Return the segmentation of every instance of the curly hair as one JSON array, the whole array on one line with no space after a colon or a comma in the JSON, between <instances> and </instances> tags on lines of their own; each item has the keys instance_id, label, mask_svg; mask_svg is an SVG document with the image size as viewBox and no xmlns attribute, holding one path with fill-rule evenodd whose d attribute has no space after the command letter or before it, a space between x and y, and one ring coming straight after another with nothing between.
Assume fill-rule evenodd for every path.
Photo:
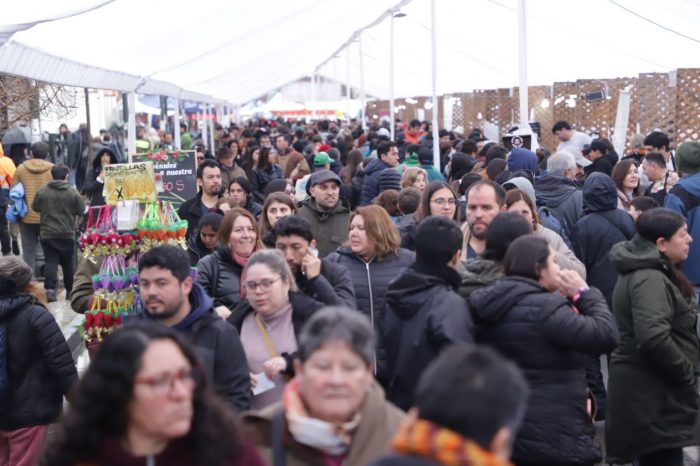
<instances>
[{"instance_id":1,"label":"curly hair","mask_svg":"<svg viewBox=\"0 0 700 466\"><path fill-rule=\"evenodd\" d=\"M160 340L169 340L176 344L195 371L200 374L193 392L193 416L190 431L185 438L199 464L222 466L229 464L234 456L241 448L242 444L234 416L226 405L214 395L195 352L189 343L174 330L160 324L144 321L130 322L118 329L106 339L83 378L71 392L69 409L59 425L56 435L50 442L39 463L43 466L66 466L84 462L99 461L100 447L107 438L123 439L129 427L128 407L134 390L134 380L140 368L143 354L152 342Z\"/></svg>"}]
</instances>

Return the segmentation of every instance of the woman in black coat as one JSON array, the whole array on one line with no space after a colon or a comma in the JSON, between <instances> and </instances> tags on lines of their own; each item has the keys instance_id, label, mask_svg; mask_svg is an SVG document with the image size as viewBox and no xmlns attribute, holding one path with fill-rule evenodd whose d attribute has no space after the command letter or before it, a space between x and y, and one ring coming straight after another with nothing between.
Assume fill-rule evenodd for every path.
<instances>
[{"instance_id":1,"label":"woman in black coat","mask_svg":"<svg viewBox=\"0 0 700 466\"><path fill-rule=\"evenodd\" d=\"M600 291L589 287L577 273L567 270L560 270L554 259L554 254L544 239L530 234L516 239L509 247L503 261L505 277L489 287L472 293L470 301L476 324L476 342L492 346L519 365L528 380L531 390L524 422L516 438L512 457L517 466L534 465L593 465L601 460L600 449L595 440L591 404L585 377L586 353L601 353L611 351L618 343L618 331L611 313ZM566 297L554 292L563 291Z\"/></svg>"},{"instance_id":2,"label":"woman in black coat","mask_svg":"<svg viewBox=\"0 0 700 466\"><path fill-rule=\"evenodd\" d=\"M8 256L0 258L0 442L5 443L13 453L14 464L34 464L33 460L44 441L50 424L56 421L61 414L63 398L78 379L76 370L70 350L55 319L46 308L38 290L31 281L32 269L18 257Z\"/></svg>"},{"instance_id":3,"label":"woman in black coat","mask_svg":"<svg viewBox=\"0 0 700 466\"><path fill-rule=\"evenodd\" d=\"M271 180L284 179L283 173L280 165L276 164L276 153L273 153L270 148L264 147L261 148L259 157L254 169L252 171L250 179L254 193L254 197L257 202L263 203L265 199L265 189Z\"/></svg>"},{"instance_id":4,"label":"woman in black coat","mask_svg":"<svg viewBox=\"0 0 700 466\"><path fill-rule=\"evenodd\" d=\"M385 310L385 297L388 286L402 271L412 263L415 257L413 252L400 248L400 236L390 217L382 207L374 205L357 208L350 218L350 230L347 246L340 248L325 258L330 262L336 262L346 267L350 273L357 303L357 309L368 317L372 323L377 336L376 361L375 367L377 379L386 384L384 346L380 336Z\"/></svg>"},{"instance_id":5,"label":"woman in black coat","mask_svg":"<svg viewBox=\"0 0 700 466\"><path fill-rule=\"evenodd\" d=\"M83 190L90 200L90 207L105 205L105 200L103 195L104 183L103 166L110 164L114 164L118 163L117 157L112 150L103 147L96 155L93 160L93 165L87 177Z\"/></svg>"}]
</instances>

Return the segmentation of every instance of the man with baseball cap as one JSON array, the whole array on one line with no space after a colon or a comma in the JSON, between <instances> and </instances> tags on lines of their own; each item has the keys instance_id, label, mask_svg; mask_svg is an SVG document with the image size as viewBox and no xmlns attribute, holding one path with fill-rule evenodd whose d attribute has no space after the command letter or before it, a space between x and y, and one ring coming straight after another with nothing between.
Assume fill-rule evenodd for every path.
<instances>
[{"instance_id":1,"label":"man with baseball cap","mask_svg":"<svg viewBox=\"0 0 700 466\"><path fill-rule=\"evenodd\" d=\"M348 229L350 210L347 202L340 197L341 178L330 170L324 169L313 172L307 183L306 188L309 197L298 211L298 215L304 218L310 223L315 236L320 257L324 257L334 251L348 239Z\"/></svg>"}]
</instances>

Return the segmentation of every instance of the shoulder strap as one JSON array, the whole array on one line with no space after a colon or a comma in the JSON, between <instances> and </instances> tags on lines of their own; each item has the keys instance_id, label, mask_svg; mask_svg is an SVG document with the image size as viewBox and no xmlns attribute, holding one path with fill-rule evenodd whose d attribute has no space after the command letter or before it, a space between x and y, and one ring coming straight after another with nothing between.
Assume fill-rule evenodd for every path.
<instances>
[{"instance_id":1,"label":"shoulder strap","mask_svg":"<svg viewBox=\"0 0 700 466\"><path fill-rule=\"evenodd\" d=\"M271 339L265 327L258 314L255 314L255 319L263 339L266 347L271 356L275 357L279 356L278 352L277 352Z\"/></svg>"},{"instance_id":2,"label":"shoulder strap","mask_svg":"<svg viewBox=\"0 0 700 466\"><path fill-rule=\"evenodd\" d=\"M282 437L284 426L284 409L282 406L274 415L272 419L271 445L272 447L272 466L286 466L286 453L282 444Z\"/></svg>"},{"instance_id":3,"label":"shoulder strap","mask_svg":"<svg viewBox=\"0 0 700 466\"><path fill-rule=\"evenodd\" d=\"M700 199L689 192L677 183L671 189L669 192L674 194L679 197L683 204L687 213L696 207L700 206Z\"/></svg>"}]
</instances>

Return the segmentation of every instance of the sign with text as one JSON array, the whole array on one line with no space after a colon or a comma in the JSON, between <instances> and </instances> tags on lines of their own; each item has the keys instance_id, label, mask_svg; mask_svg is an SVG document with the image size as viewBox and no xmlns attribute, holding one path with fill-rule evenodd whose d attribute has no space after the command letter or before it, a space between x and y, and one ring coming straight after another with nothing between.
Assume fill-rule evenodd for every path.
<instances>
[{"instance_id":1,"label":"sign with text","mask_svg":"<svg viewBox=\"0 0 700 466\"><path fill-rule=\"evenodd\" d=\"M164 159L159 160L156 158L153 166L156 183L158 186L158 200L172 203L176 209L185 201L196 196L198 191L196 179L196 158L195 151L178 151L176 158L171 155Z\"/></svg>"},{"instance_id":2,"label":"sign with text","mask_svg":"<svg viewBox=\"0 0 700 466\"><path fill-rule=\"evenodd\" d=\"M104 195L106 203L110 205L115 205L124 200L135 200L143 203L156 202L156 189L154 177L154 165L150 162L138 162L129 164L115 164L107 165L103 168L104 176Z\"/></svg>"}]
</instances>

